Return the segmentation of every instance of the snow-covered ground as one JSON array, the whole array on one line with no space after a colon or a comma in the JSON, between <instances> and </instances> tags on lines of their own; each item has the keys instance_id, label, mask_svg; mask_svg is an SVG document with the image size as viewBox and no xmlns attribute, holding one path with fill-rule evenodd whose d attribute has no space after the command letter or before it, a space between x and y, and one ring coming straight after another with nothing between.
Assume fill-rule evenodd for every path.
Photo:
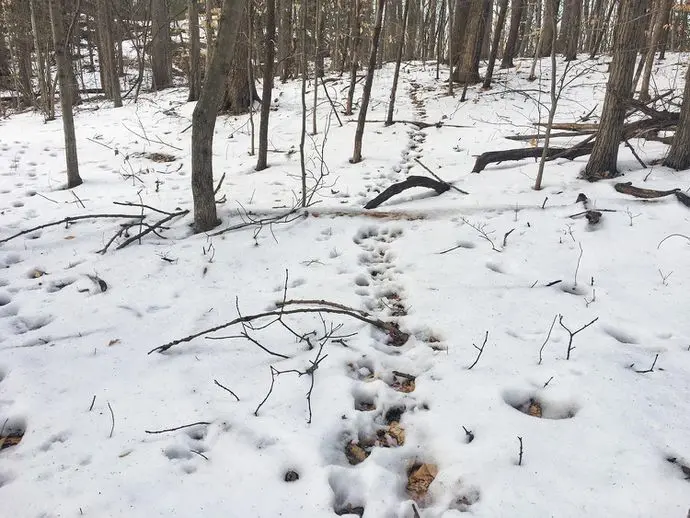
<instances>
[{"instance_id":1,"label":"snow-covered ground","mask_svg":"<svg viewBox=\"0 0 690 518\"><path fill-rule=\"evenodd\" d=\"M44 228L0 244L0 436L7 438L0 454L0 515L4 517L325 517L337 514L375 518L414 518L413 497L421 517L453 517L465 512L480 517L685 517L690 507L690 483L682 468L690 463L690 242L670 234L689 234L690 211L673 197L642 201L613 190L618 180L653 189L690 188L688 174L653 165L643 170L628 148L619 152L624 178L591 184L577 178L588 157L547 163L543 191L531 190L538 166L533 159L492 165L478 175L471 172L476 154L531 144L504 140L504 136L536 132L533 123L547 118L548 73L535 83L526 82L530 63L500 74L492 91L469 88L467 103L447 95L433 64L404 64L395 119L446 123L441 128L368 123L361 164L350 164L356 117L333 117L323 91L319 91L318 134L306 140L310 173L328 172L305 218L214 235L192 235L189 215L168 222L161 238L153 234L118 251L124 235L99 254L127 219L94 219ZM0 121L0 241L25 229L83 214L140 214L140 209L113 203L142 203L168 212L191 209L190 170L191 105L184 89L171 89L116 110L100 100L83 104L76 116L82 186L66 192L61 120L45 123L38 114L23 113ZM299 83L277 84L271 116L269 170L254 172L248 116L219 118L214 149L215 181L226 175L218 193L221 229L284 212L299 198ZM325 300L364 310L412 335L404 345L392 345L380 329L339 314L298 314L246 334L278 357L263 350L236 326L177 345L162 353L146 354L154 348L243 316L271 310L284 298ZM572 122L603 105L606 63L578 62L558 108L557 122ZM376 194L409 174L428 175L415 158L469 195L452 190L438 196L424 189L405 191L371 212L361 207ZM384 120L393 70L388 65L376 74L369 120ZM680 88L687 56L672 55L657 68L657 89ZM608 209L597 226L571 214L582 212L581 192L596 209ZM638 154L650 163L664 155L662 144L632 141ZM326 83L336 104L344 102L347 77ZM556 317L573 332L598 318L574 337L568 361L569 336ZM267 400L273 370L300 370L279 375ZM166 216L146 209L149 224ZM425 495L409 491L425 485L435 475ZM570 145L577 139L556 139L552 145ZM414 480L420 463L429 476ZM306 396L312 381L311 416Z\"/></svg>"}]
</instances>

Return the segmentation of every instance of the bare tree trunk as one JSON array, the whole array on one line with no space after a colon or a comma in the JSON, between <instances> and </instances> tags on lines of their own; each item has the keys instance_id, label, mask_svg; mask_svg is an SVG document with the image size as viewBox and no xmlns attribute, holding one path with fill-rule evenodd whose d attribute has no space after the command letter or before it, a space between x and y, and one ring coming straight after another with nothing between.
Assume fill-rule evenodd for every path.
<instances>
[{"instance_id":1,"label":"bare tree trunk","mask_svg":"<svg viewBox=\"0 0 690 518\"><path fill-rule=\"evenodd\" d=\"M292 0L281 0L280 5L280 21L278 45L278 60L280 64L280 78L283 83L292 76L294 59L293 55L294 51L292 47L293 19L292 21Z\"/></svg>"},{"instance_id":2,"label":"bare tree trunk","mask_svg":"<svg viewBox=\"0 0 690 518\"><path fill-rule=\"evenodd\" d=\"M577 54L581 30L582 8L582 0L566 0L564 11L571 13L569 22L561 31L565 33L564 40L564 46L563 50L566 61L572 61L577 59Z\"/></svg>"},{"instance_id":3,"label":"bare tree trunk","mask_svg":"<svg viewBox=\"0 0 690 518\"><path fill-rule=\"evenodd\" d=\"M214 37L212 23L212 8L215 0L205 0L205 23L206 47L205 76L209 71L214 45Z\"/></svg>"},{"instance_id":4,"label":"bare tree trunk","mask_svg":"<svg viewBox=\"0 0 690 518\"><path fill-rule=\"evenodd\" d=\"M246 113L251 107L253 101L259 98L249 66L250 55L249 48L248 33L241 31L235 46L232 58L232 65L226 81L226 89L221 111L233 114ZM247 8L246 1L241 1L245 7L241 13L240 27L248 27L249 15ZM222 50L222 46L215 47Z\"/></svg>"},{"instance_id":5,"label":"bare tree trunk","mask_svg":"<svg viewBox=\"0 0 690 518\"><path fill-rule=\"evenodd\" d=\"M557 14L560 2L559 0L544 0L544 15L543 19L541 43L539 53L539 57L549 56L551 53L551 47L553 39L552 31L555 29L552 26L551 19Z\"/></svg>"},{"instance_id":6,"label":"bare tree trunk","mask_svg":"<svg viewBox=\"0 0 690 518\"><path fill-rule=\"evenodd\" d=\"M663 33L664 29L663 25L669 14L674 0L656 0L655 4L656 10L654 20L654 24L651 35L648 41L648 47L644 59L644 68L642 74L642 79L639 96L640 100L645 101L650 100L649 89L655 54Z\"/></svg>"},{"instance_id":7,"label":"bare tree trunk","mask_svg":"<svg viewBox=\"0 0 690 518\"><path fill-rule=\"evenodd\" d=\"M467 85L477 83L481 81L478 71L481 51L482 40L485 29L485 22L488 9L490 6L490 0L469 0L469 11L467 15L467 22L463 32L460 47L461 51L454 75L454 81Z\"/></svg>"},{"instance_id":8,"label":"bare tree trunk","mask_svg":"<svg viewBox=\"0 0 690 518\"><path fill-rule=\"evenodd\" d=\"M44 114L46 120L53 120L55 116L54 111L54 103L51 89L49 84L51 75L49 69L46 65L48 51L43 43L42 32L42 28L39 24L37 12L37 8L35 0L30 0L31 22L34 41L34 49L37 73L41 98L40 107Z\"/></svg>"},{"instance_id":9,"label":"bare tree trunk","mask_svg":"<svg viewBox=\"0 0 690 518\"><path fill-rule=\"evenodd\" d=\"M214 50L211 61L200 96L193 113L192 134L192 190L194 206L194 224L196 232L206 232L220 223L217 217L213 180L212 155L214 131L219 106L223 98L227 71L230 67L231 57L234 53L244 10L244 0L224 0L222 7Z\"/></svg>"},{"instance_id":10,"label":"bare tree trunk","mask_svg":"<svg viewBox=\"0 0 690 518\"><path fill-rule=\"evenodd\" d=\"M188 0L188 19L189 41L189 90L187 102L197 101L199 98L201 86L200 53L200 32L199 23L198 0Z\"/></svg>"},{"instance_id":11,"label":"bare tree trunk","mask_svg":"<svg viewBox=\"0 0 690 518\"><path fill-rule=\"evenodd\" d=\"M669 9L664 11L663 14L664 15L662 23L662 32L659 43L659 60L664 60L668 41L668 37L670 30L670 26L671 14L673 5L673 1L669 1L670 6Z\"/></svg>"},{"instance_id":12,"label":"bare tree trunk","mask_svg":"<svg viewBox=\"0 0 690 518\"><path fill-rule=\"evenodd\" d=\"M350 72L350 81L346 104L345 115L352 115L352 111L358 65L358 54L361 41L360 16L360 0L353 0L352 7L352 20L350 30L351 51L350 54L351 63Z\"/></svg>"},{"instance_id":13,"label":"bare tree trunk","mask_svg":"<svg viewBox=\"0 0 690 518\"><path fill-rule=\"evenodd\" d=\"M634 67L639 41L639 34L645 21L644 16L647 0L628 0L620 3L615 29L614 53L610 66L609 78L598 132L591 155L584 172L585 177L590 180L617 176L617 159L627 104L632 95Z\"/></svg>"},{"instance_id":14,"label":"bare tree trunk","mask_svg":"<svg viewBox=\"0 0 690 518\"><path fill-rule=\"evenodd\" d=\"M376 65L376 61L382 25L383 12L385 7L385 0L378 0L377 4L376 19L376 24L372 36L371 48L367 73L362 98L355 138L353 155L350 161L352 163L359 163L362 159L362 140L366 121L366 117L373 83L373 78Z\"/></svg>"},{"instance_id":15,"label":"bare tree trunk","mask_svg":"<svg viewBox=\"0 0 690 518\"><path fill-rule=\"evenodd\" d=\"M446 22L446 0L441 0L441 4L439 17L439 21L437 29L436 54L437 61L436 66L436 80L438 80L440 76L440 65L443 59L443 50L444 33Z\"/></svg>"},{"instance_id":16,"label":"bare tree trunk","mask_svg":"<svg viewBox=\"0 0 690 518\"><path fill-rule=\"evenodd\" d=\"M312 135L317 135L317 118L318 96L318 79L324 76L324 58L322 50L322 43L323 33L321 7L321 0L316 0L314 19L314 53L314 80L313 97L312 120Z\"/></svg>"},{"instance_id":17,"label":"bare tree trunk","mask_svg":"<svg viewBox=\"0 0 690 518\"><path fill-rule=\"evenodd\" d=\"M108 97L113 100L114 107L122 107L122 103L119 79L116 62L111 9L109 0L98 0L98 28L100 39L100 49L101 65L105 82L103 86Z\"/></svg>"},{"instance_id":18,"label":"bare tree trunk","mask_svg":"<svg viewBox=\"0 0 690 518\"><path fill-rule=\"evenodd\" d=\"M517 52L517 45L520 25L524 8L525 0L512 0L511 5L511 10L510 27L507 38L501 63L500 68L510 68L514 67L513 60Z\"/></svg>"},{"instance_id":19,"label":"bare tree trunk","mask_svg":"<svg viewBox=\"0 0 690 518\"><path fill-rule=\"evenodd\" d=\"M302 110L301 113L301 123L300 144L299 148L300 154L301 180L301 206L306 208L307 202L307 178L305 148L307 118L306 111L306 88L308 68L307 66L306 45L307 32L306 25L306 2L302 2L300 6L300 28L301 52L300 57L301 79L301 90L300 94ZM317 88L316 81L313 87Z\"/></svg>"},{"instance_id":20,"label":"bare tree trunk","mask_svg":"<svg viewBox=\"0 0 690 518\"><path fill-rule=\"evenodd\" d=\"M274 74L276 23L276 4L275 0L266 0L266 23L265 46L264 72L263 76L262 95L259 135L259 146L256 170L260 171L267 168L268 134L269 126L269 120Z\"/></svg>"},{"instance_id":21,"label":"bare tree trunk","mask_svg":"<svg viewBox=\"0 0 690 518\"><path fill-rule=\"evenodd\" d=\"M681 170L690 168L690 64L686 70L684 93L680 113L680 117L671 147L667 156L663 163L666 166L677 170Z\"/></svg>"},{"instance_id":22,"label":"bare tree trunk","mask_svg":"<svg viewBox=\"0 0 690 518\"><path fill-rule=\"evenodd\" d=\"M151 0L152 40L151 65L152 67L152 90L160 90L169 87L172 83L172 65L170 47L169 12L167 0Z\"/></svg>"},{"instance_id":23,"label":"bare tree trunk","mask_svg":"<svg viewBox=\"0 0 690 518\"><path fill-rule=\"evenodd\" d=\"M402 29L399 33L399 38L393 82L391 89L387 115L385 125L389 126L393 124L393 116L401 63L405 41L406 28L408 19L409 10L409 6L412 0L406 0L403 13Z\"/></svg>"},{"instance_id":24,"label":"bare tree trunk","mask_svg":"<svg viewBox=\"0 0 690 518\"><path fill-rule=\"evenodd\" d=\"M484 79L483 88L489 90L491 83L501 37L505 22L508 3L508 0L499 0L499 11L493 38L489 60L487 67L487 71Z\"/></svg>"},{"instance_id":25,"label":"bare tree trunk","mask_svg":"<svg viewBox=\"0 0 690 518\"><path fill-rule=\"evenodd\" d=\"M81 185L82 180L79 174L79 170L73 114L72 90L70 80L71 57L68 50L69 44L65 36L64 24L64 0L49 0L49 5L56 64L59 84L66 158L67 176L67 189Z\"/></svg>"}]
</instances>

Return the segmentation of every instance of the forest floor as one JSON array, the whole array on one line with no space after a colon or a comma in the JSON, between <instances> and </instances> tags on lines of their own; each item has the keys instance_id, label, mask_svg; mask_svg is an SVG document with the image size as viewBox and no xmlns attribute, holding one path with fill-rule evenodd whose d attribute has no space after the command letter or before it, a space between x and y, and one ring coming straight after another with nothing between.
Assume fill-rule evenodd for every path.
<instances>
[{"instance_id":1,"label":"forest floor","mask_svg":"<svg viewBox=\"0 0 690 518\"><path fill-rule=\"evenodd\" d=\"M543 191L532 190L537 167L535 159L491 165L479 174L471 173L476 155L486 151L529 146L503 137L536 132L533 124L547 117L548 71L537 82L527 82L529 62L515 69L499 72L492 90L469 88L467 103L446 94L447 83L435 77L435 64L404 64L394 118L445 124L422 129L407 123L366 125L362 163L350 164L356 118L340 114L341 128L320 89L316 135L307 138L309 185L326 172L308 210L280 219L299 197L300 82L276 83L270 129L269 169L256 173L247 115L220 118L215 131L214 163L222 225L208 234L192 235L190 214L172 218L162 228L119 250L115 247L147 227L135 224L99 253L131 218L90 219L38 229L7 241L15 233L77 215L141 214L141 208L113 203L141 203L170 213L192 209L190 182L191 105L182 87L143 97L117 110L101 99L84 103L75 114L83 186L66 191L61 120L45 123L37 113L17 114L0 122L0 468L0 514L9 517L325 517L338 515L390 518L473 516L482 517L686 517L690 503L690 241L670 234L689 234L690 210L672 196L644 201L613 190L617 181L654 189L690 189L689 174L653 165L666 151L661 143L630 141L647 169L622 145L619 157L622 178L590 184L578 178L588 157L547 163ZM597 121L605 92L606 60L576 62L560 101L556 122ZM463 191L408 190L369 212L361 207L384 189L411 174L429 176L415 159ZM284 300L328 301L366 312L368 320L394 322L402 334L357 319L362 313L280 313L276 304ZM673 87L679 95L687 56L672 55L654 68L659 93ZM152 348L264 310L279 314L280 321L259 319L244 328L235 325L147 355ZM376 73L369 120L384 120L392 78L391 65ZM328 91L336 104L343 104L348 78L329 76ZM594 226L582 217L581 192L603 216ZM145 222L151 225L167 216L144 207ZM314 303L288 303L286 308L325 308ZM582 136L551 141L564 147Z\"/></svg>"}]
</instances>

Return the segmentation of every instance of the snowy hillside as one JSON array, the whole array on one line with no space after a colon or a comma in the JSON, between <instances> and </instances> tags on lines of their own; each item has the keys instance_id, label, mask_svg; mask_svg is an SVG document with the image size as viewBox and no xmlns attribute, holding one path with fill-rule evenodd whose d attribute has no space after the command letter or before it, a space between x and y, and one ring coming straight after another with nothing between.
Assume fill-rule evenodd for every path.
<instances>
[{"instance_id":1,"label":"snowy hillside","mask_svg":"<svg viewBox=\"0 0 690 518\"><path fill-rule=\"evenodd\" d=\"M534 133L549 111L547 59L539 82L527 82L529 63L497 75L493 90L469 89L467 103L446 94L446 82L435 78L435 65L404 64L394 119L405 122L383 127L393 70L389 65L376 73L364 146L364 162L350 164L356 117L333 114L322 89L319 93L318 134L306 139L311 182L320 181L308 210L291 212L299 193L300 84L275 82L268 169L255 173L248 115L219 118L213 149L221 226L204 236L191 233L190 149L192 105L185 89L170 89L116 109L104 101L86 102L75 113L82 186L61 191L65 181L62 124L27 112L0 121L0 517L294 517L363 516L367 518L457 517L685 517L690 509L690 285L690 210L673 196L642 200L613 189L619 181L655 190L690 189L689 174L654 165L667 148L659 142L630 141L646 168L623 146L619 154L623 177L591 184L577 178L588 157L546 163L543 191L534 191L535 159L490 164L479 174L470 172L479 153L533 145L504 137ZM606 62L577 62L559 104L556 122L597 121L605 92ZM362 205L409 174L430 176L421 164L462 191L407 190L370 211ZM658 91L681 90L686 55L670 55L655 72ZM263 311L272 315L222 329L146 354L166 344ZM329 75L328 94L341 107L348 79ZM71 217L114 214L129 217L89 218L12 235ZM118 250L130 238L167 217L154 231ZM588 223L583 205L601 212L601 221ZM551 145L569 146L583 137L557 137Z\"/></svg>"}]
</instances>

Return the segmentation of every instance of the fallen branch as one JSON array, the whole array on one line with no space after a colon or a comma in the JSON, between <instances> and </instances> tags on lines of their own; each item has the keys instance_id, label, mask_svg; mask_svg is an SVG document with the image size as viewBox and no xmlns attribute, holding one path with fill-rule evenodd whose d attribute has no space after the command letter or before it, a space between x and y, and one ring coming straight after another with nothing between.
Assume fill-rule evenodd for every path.
<instances>
[{"instance_id":1,"label":"fallen branch","mask_svg":"<svg viewBox=\"0 0 690 518\"><path fill-rule=\"evenodd\" d=\"M424 187L435 190L437 194L441 194L449 190L452 187L447 183L421 176L412 175L407 177L404 181L394 184L389 187L364 206L365 209L372 209L377 207L392 197L408 189L416 187Z\"/></svg>"},{"instance_id":2,"label":"fallen branch","mask_svg":"<svg viewBox=\"0 0 690 518\"><path fill-rule=\"evenodd\" d=\"M622 183L618 183L614 185L614 189L618 192L636 197L644 199L653 199L673 195L680 191L678 188L670 190L663 191L636 187L632 185L632 182L626 182Z\"/></svg>"},{"instance_id":3,"label":"fallen branch","mask_svg":"<svg viewBox=\"0 0 690 518\"><path fill-rule=\"evenodd\" d=\"M154 232L158 228L162 228L162 225L175 218L184 216L188 214L190 210L183 210L171 214L155 223L154 225L147 225L147 228L136 235L129 238L125 241L117 246L117 250L121 249L138 240L149 233Z\"/></svg>"},{"instance_id":4,"label":"fallen branch","mask_svg":"<svg viewBox=\"0 0 690 518\"><path fill-rule=\"evenodd\" d=\"M478 156L471 172L478 173L484 170L489 164L507 161L516 161L528 158L540 158L544 153L544 147L529 147L523 148L485 152ZM577 145L570 148L549 147L546 151L547 159L564 158L571 160L591 153L593 145L588 143L588 145L582 146Z\"/></svg>"},{"instance_id":5,"label":"fallen branch","mask_svg":"<svg viewBox=\"0 0 690 518\"><path fill-rule=\"evenodd\" d=\"M574 350L573 342L574 336L593 324L597 321L599 317L597 317L588 323L584 325L575 331L572 331L567 327L563 324L563 316L559 314L559 323L569 334L569 340L568 344L566 360L570 360L571 351Z\"/></svg>"},{"instance_id":6,"label":"fallen branch","mask_svg":"<svg viewBox=\"0 0 690 518\"><path fill-rule=\"evenodd\" d=\"M286 309L282 307L276 310L268 311L252 315L244 315L230 321L173 341L150 350L148 354L156 352L162 353L174 346L183 343L189 342L199 337L239 324L251 322L262 319L273 317L276 321L286 315L313 313L317 314L326 313L345 315L369 324L385 332L394 344L404 344L410 335L400 330L392 323L383 321L369 316L362 311L335 303L329 303L314 303L315 307L304 307L293 309ZM311 305L313 301L290 301L290 304L306 304Z\"/></svg>"},{"instance_id":7,"label":"fallen branch","mask_svg":"<svg viewBox=\"0 0 690 518\"><path fill-rule=\"evenodd\" d=\"M66 226L77 221L90 219L107 218L115 219L120 218L143 219L144 216L132 214L96 214L94 215L84 215L67 217L59 221L49 223L37 226L17 233L6 238L0 239L0 243L4 243L21 236L42 229L65 224Z\"/></svg>"}]
</instances>

